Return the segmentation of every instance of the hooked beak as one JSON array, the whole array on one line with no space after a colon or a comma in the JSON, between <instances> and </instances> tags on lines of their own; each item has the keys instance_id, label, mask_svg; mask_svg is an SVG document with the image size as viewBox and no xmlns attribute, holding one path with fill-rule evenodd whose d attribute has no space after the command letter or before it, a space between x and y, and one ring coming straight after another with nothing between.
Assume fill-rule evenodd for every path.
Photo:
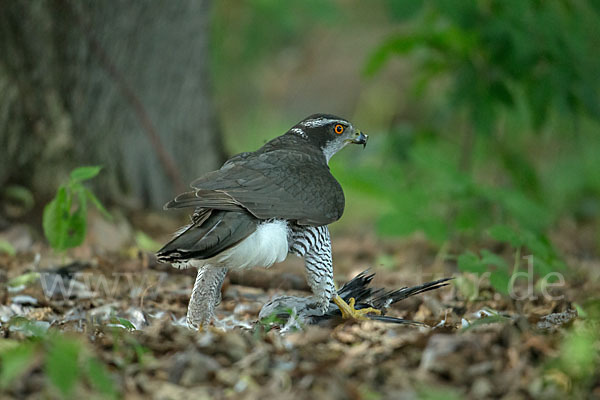
<instances>
[{"instance_id":1,"label":"hooked beak","mask_svg":"<svg viewBox=\"0 0 600 400\"><path fill-rule=\"evenodd\" d=\"M357 134L355 138L351 140L351 143L358 144L362 144L364 149L366 146L366 144L368 139L368 135L365 134L360 131L357 131Z\"/></svg>"}]
</instances>

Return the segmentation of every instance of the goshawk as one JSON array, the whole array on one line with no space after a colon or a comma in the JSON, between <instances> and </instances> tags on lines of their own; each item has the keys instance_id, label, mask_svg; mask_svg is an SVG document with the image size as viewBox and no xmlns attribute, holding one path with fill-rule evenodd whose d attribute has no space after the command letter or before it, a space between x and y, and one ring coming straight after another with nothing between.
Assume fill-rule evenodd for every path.
<instances>
[{"instance_id":1,"label":"goshawk","mask_svg":"<svg viewBox=\"0 0 600 400\"><path fill-rule=\"evenodd\" d=\"M197 267L198 271L187 312L187 324L196 327L209 323L220 300L220 289L228 270L260 266L267 267L282 261L291 253L304 258L308 283L314 294L313 307L323 314L328 308L331 299L337 304L345 318L362 318L368 312L379 313L371 308L355 310L351 299L350 305L337 295L334 284L330 235L327 225L341 218L345 204L344 194L340 185L331 173L327 164L333 155L350 143L366 145L367 137L347 120L333 115L317 114L308 117L291 128L284 134L268 142L257 151L238 154L227 161L220 169L203 175L191 184L192 191L181 194L165 205L165 209L182 208L194 208L190 224L182 228L157 254L159 261L168 262L179 268Z\"/></svg>"}]
</instances>

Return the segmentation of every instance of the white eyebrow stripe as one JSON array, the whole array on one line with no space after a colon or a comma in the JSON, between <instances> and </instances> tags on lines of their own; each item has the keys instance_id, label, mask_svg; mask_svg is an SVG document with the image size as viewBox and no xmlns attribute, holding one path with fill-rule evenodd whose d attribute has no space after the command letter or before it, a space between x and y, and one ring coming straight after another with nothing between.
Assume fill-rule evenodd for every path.
<instances>
[{"instance_id":1,"label":"white eyebrow stripe","mask_svg":"<svg viewBox=\"0 0 600 400\"><path fill-rule=\"evenodd\" d=\"M323 126L334 122L338 122L343 124L347 124L348 122L344 120L335 119L321 118L315 118L317 119L312 119L304 121L300 124L300 125L311 128Z\"/></svg>"},{"instance_id":2,"label":"white eyebrow stripe","mask_svg":"<svg viewBox=\"0 0 600 400\"><path fill-rule=\"evenodd\" d=\"M296 127L290 129L291 132L297 134L303 138L307 138L307 136L305 132L300 128Z\"/></svg>"}]
</instances>

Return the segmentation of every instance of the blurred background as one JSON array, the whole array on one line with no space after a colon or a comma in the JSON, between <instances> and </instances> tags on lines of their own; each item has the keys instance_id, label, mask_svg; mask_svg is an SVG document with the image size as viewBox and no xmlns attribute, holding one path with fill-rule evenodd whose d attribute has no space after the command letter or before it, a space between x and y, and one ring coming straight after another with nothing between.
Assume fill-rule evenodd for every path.
<instances>
[{"instance_id":1,"label":"blurred background","mask_svg":"<svg viewBox=\"0 0 600 400\"><path fill-rule=\"evenodd\" d=\"M443 0L307 1L286 3L262 0L234 2L207 1L135 3L68 2L58 1L32 2L13 1L2 3L0 47L0 122L2 225L33 215L47 203L75 166L102 165L103 171L92 183L97 195L104 203L126 210L157 210L194 178L217 167L231 154L256 149L309 114L323 112L344 116L372 136L366 151L348 150L334 158L331 167L347 192L347 212L333 230L368 228L380 235L404 236L419 233L438 245L481 239L481 233L493 227L497 237L507 240L516 235L533 247L543 247L545 263L556 263L546 237L555 230L584 232L577 244L580 255L597 254L600 180L599 90L600 80L600 7L596 1L466 1L458 3Z\"/></svg>"},{"instance_id":2,"label":"blurred background","mask_svg":"<svg viewBox=\"0 0 600 400\"><path fill-rule=\"evenodd\" d=\"M487 336L471 335L482 347L462 346L464 370L476 359L486 363L491 353L504 361L475 374L478 384L450 358L435 366L442 384L456 384L473 398L517 392L528 398L582 397L599 390L600 244L600 0L387 0L219 1L215 0L139 1L6 0L0 2L0 265L0 284L42 268L63 268L67 259L97 273L169 271L170 279L144 304L147 309L184 314L193 277L153 263L152 254L187 215L161 211L161 207L197 177L218 167L234 153L255 150L312 113L332 113L346 118L370 136L367 149L349 148L334 157L329 165L347 194L344 218L332 225L337 278L343 279L371 266L388 288L420 283L432 276L456 276L451 290L435 293L441 299L410 303L402 314L460 333L480 309L510 327ZM409 345L415 352L395 352L403 364L402 374L416 374L422 352L429 350L428 337ZM234 314L249 282L230 273L232 287L224 296L223 312ZM582 319L555 335L534 331L541 316L555 315L556 327L578 315ZM260 300L287 287L273 273L265 282ZM124 288L113 311L124 318L134 296ZM523 271L533 275L518 282L525 302L515 300L513 273ZM98 305L114 301L112 297L82 306L82 315ZM448 341L451 355L462 340L458 333ZM171 354L148 345L171 366ZM513 375L520 355L530 364ZM365 387L379 390L365 371ZM247 308L245 319L255 318L258 309ZM393 377L398 363L379 375ZM302 262L291 260L296 272L302 273ZM493 384L482 388L489 374L494 374ZM443 388L436 396L423 398L448 398ZM252 292L244 298L258 303ZM236 382L222 379L223 388ZM0 285L0 300L8 297ZM340 388L349 381L342 374Z\"/></svg>"}]
</instances>

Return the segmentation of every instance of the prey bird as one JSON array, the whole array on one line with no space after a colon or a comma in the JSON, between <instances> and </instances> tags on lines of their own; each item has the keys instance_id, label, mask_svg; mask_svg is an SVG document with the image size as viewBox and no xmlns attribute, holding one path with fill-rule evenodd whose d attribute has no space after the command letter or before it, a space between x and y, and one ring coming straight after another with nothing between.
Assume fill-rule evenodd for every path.
<instances>
[{"instance_id":1,"label":"prey bird","mask_svg":"<svg viewBox=\"0 0 600 400\"><path fill-rule=\"evenodd\" d=\"M314 295L311 301L322 315L327 311L331 300L338 306L344 318L365 319L368 313L379 314L379 310L369 307L356 310L353 306L353 301L347 302L337 295L334 283L330 235L328 225L338 220L343 214L345 203L343 190L327 165L332 156L349 144L360 144L366 146L368 136L357 129L347 120L333 115L314 114L299 122L284 134L273 139L256 151L238 154L227 161L220 169L203 175L191 184L193 190L179 195L165 205L165 209L194 208L190 224L182 228L157 254L159 262L169 262L179 268L197 267L198 272L189 303L186 320L189 327L198 328L211 322L216 305L220 303L220 289L228 270L260 266L267 267L282 261L291 253L304 258L308 283Z\"/></svg>"},{"instance_id":2,"label":"prey bird","mask_svg":"<svg viewBox=\"0 0 600 400\"><path fill-rule=\"evenodd\" d=\"M428 326L421 322L384 315L390 306L409 297L440 288L448 285L453 278L444 278L411 287L405 287L389 291L382 288L375 288L369 287L375 275L367 270L362 272L346 283L337 291L337 295L357 309L373 308L379 310L381 314L370 313L365 316L371 320L399 324ZM259 320L274 317L279 325L287 324L291 315L302 325L325 325L338 322L342 317L340 309L331 301L325 313L320 312L309 299L303 297L278 295L273 298L262 307L259 313Z\"/></svg>"}]
</instances>

